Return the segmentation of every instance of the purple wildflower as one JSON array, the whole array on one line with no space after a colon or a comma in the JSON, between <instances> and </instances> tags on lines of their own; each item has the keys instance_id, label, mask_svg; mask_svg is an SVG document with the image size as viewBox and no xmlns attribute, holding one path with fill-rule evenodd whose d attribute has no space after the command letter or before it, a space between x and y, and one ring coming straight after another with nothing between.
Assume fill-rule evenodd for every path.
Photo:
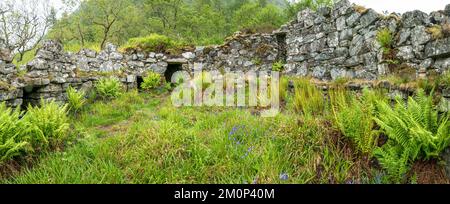
<instances>
[{"instance_id":1,"label":"purple wildflower","mask_svg":"<svg viewBox=\"0 0 450 204\"><path fill-rule=\"evenodd\" d=\"M280 175L280 180L284 181L288 180L289 177L287 173L283 173L281 174Z\"/></svg>"}]
</instances>

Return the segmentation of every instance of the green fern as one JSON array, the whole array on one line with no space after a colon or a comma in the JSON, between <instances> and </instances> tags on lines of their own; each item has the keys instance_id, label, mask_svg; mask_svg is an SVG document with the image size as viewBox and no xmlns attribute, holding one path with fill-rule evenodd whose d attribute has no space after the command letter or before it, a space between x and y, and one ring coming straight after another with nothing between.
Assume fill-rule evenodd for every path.
<instances>
[{"instance_id":1,"label":"green fern","mask_svg":"<svg viewBox=\"0 0 450 204\"><path fill-rule=\"evenodd\" d=\"M78 91L72 87L70 85L69 87L66 92L67 92L68 102L68 107L70 111L76 114L79 110L81 110L86 103L85 94L83 91Z\"/></svg>"},{"instance_id":2,"label":"green fern","mask_svg":"<svg viewBox=\"0 0 450 204\"><path fill-rule=\"evenodd\" d=\"M27 127L27 139L32 145L35 150L43 150L49 147L53 147L59 145L66 139L69 128L69 123L67 115L67 105L61 106L56 103L52 101L48 102L44 100L41 100L40 107L35 107L29 106L26 114L23 118L23 121Z\"/></svg>"},{"instance_id":3,"label":"green fern","mask_svg":"<svg viewBox=\"0 0 450 204\"><path fill-rule=\"evenodd\" d=\"M407 153L408 161L414 161L418 159L423 159L427 160L433 158L437 158L442 151L450 145L449 118L448 114L439 116L438 111L434 109L432 96L427 96L423 90L419 90L415 98L410 97L406 105L401 99L397 99L396 106L392 107L386 102L378 102L377 107L379 113L375 120L389 138L390 144L378 150L376 156L380 161L384 161L401 158L403 153ZM383 167L389 172L399 167L392 165L392 162L381 162ZM390 149L397 148L397 155L394 156L394 151ZM405 168L408 163L404 164Z\"/></svg>"},{"instance_id":4,"label":"green fern","mask_svg":"<svg viewBox=\"0 0 450 204\"><path fill-rule=\"evenodd\" d=\"M98 97L99 96L103 99L109 99L116 98L121 94L122 90L121 83L118 79L114 78L102 78L97 82L95 86Z\"/></svg>"},{"instance_id":5,"label":"green fern","mask_svg":"<svg viewBox=\"0 0 450 204\"><path fill-rule=\"evenodd\" d=\"M23 152L27 150L28 142L25 141L23 137L24 128L23 123L19 119L20 114L21 116L21 112L19 109L13 110L11 108L7 108L4 102L0 104L0 164L13 158L13 157L21 155Z\"/></svg>"},{"instance_id":6,"label":"green fern","mask_svg":"<svg viewBox=\"0 0 450 204\"><path fill-rule=\"evenodd\" d=\"M393 146L388 144L381 148L377 147L374 151L374 154L378 159L379 164L386 169L388 179L396 183L404 183L406 174L409 170L409 151L404 151L401 147L397 146Z\"/></svg>"},{"instance_id":7,"label":"green fern","mask_svg":"<svg viewBox=\"0 0 450 204\"><path fill-rule=\"evenodd\" d=\"M341 90L336 90L330 94L335 121L336 124L344 136L353 141L360 152L367 155L372 156L374 150L378 143L380 132L374 129L375 123L373 119L376 110L375 101L382 97L373 91L370 91L366 89L363 92L363 96L358 99L353 95L349 94L346 90L340 89Z\"/></svg>"},{"instance_id":8,"label":"green fern","mask_svg":"<svg viewBox=\"0 0 450 204\"><path fill-rule=\"evenodd\" d=\"M161 84L161 75L157 73L150 71L146 74L148 75L143 79L143 83L141 84L141 88L145 90L149 90L153 89L157 87Z\"/></svg>"}]
</instances>

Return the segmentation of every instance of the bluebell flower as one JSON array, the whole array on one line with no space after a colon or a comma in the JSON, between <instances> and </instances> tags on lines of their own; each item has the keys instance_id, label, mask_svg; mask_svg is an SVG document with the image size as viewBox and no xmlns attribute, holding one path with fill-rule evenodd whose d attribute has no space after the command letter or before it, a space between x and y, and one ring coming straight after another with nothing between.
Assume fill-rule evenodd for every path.
<instances>
[{"instance_id":1,"label":"bluebell flower","mask_svg":"<svg viewBox=\"0 0 450 204\"><path fill-rule=\"evenodd\" d=\"M258 182L258 177L257 177L253 180L252 184L257 184Z\"/></svg>"},{"instance_id":2,"label":"bluebell flower","mask_svg":"<svg viewBox=\"0 0 450 204\"><path fill-rule=\"evenodd\" d=\"M280 175L280 180L284 181L288 180L289 177L287 173L283 173L281 174Z\"/></svg>"}]
</instances>

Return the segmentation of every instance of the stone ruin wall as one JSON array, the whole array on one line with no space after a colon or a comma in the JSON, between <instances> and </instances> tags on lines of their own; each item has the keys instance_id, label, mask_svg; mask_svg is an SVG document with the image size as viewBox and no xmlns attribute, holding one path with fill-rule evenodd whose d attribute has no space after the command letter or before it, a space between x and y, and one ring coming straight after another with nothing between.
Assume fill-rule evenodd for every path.
<instances>
[{"instance_id":1,"label":"stone ruin wall","mask_svg":"<svg viewBox=\"0 0 450 204\"><path fill-rule=\"evenodd\" d=\"M343 77L370 80L379 79L388 74L396 73L407 74L409 78L444 73L450 68L450 37L435 40L427 30L430 26L450 24L450 4L443 10L428 14L418 11L407 12L401 16L393 14L386 16L377 13L373 10L350 4L347 0L342 0L332 8L321 8L316 12L306 10L299 12L298 17L271 34L245 34L237 32L222 45L218 46L197 47L193 50L174 56L163 53L120 53L114 45L109 44L100 52L84 49L77 53L64 52L62 45L54 41L45 41L37 52L35 58L25 66L17 67L11 63L12 57L8 51L0 48L0 102L5 101L11 106L19 106L30 103L34 104L42 98L62 101L66 100L65 90L70 86L81 89L89 90L95 81L111 73L122 81L128 89L136 88L141 77L149 70L162 74L173 69L181 69L189 71L200 68L207 70L232 71L241 70L270 71L274 62L286 62L284 74L298 76L309 76L322 80L331 80ZM381 47L376 40L376 33L383 28L388 28L394 35L394 57L390 60L386 60ZM450 97L447 89L445 96ZM392 59L396 61L394 67Z\"/></svg>"},{"instance_id":2,"label":"stone ruin wall","mask_svg":"<svg viewBox=\"0 0 450 204\"><path fill-rule=\"evenodd\" d=\"M450 65L450 38L433 40L431 34L427 32L427 28L436 25L450 25L450 4L445 10L433 12L429 15L420 11L407 12L400 16L393 14L385 16L378 13L373 10L350 4L347 0L342 0L336 4L335 8L321 8L316 12L305 10L299 13L297 18L279 30L286 34L287 50L287 73L303 76L311 76L321 79L335 79L345 77L373 80L397 71L412 71L410 70L398 70L399 68L412 69L413 74L428 74L432 72L441 73L449 69ZM377 32L385 27L393 33L394 41L393 57L390 62L383 55L383 51L376 39ZM401 66L391 66L393 58L396 64ZM393 67L397 70L392 70Z\"/></svg>"}]
</instances>

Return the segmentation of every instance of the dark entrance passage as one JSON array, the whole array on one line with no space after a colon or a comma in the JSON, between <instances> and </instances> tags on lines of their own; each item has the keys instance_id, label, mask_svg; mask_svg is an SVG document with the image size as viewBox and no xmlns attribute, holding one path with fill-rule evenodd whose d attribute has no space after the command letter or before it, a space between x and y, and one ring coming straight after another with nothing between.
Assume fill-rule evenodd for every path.
<instances>
[{"instance_id":1,"label":"dark entrance passage","mask_svg":"<svg viewBox=\"0 0 450 204\"><path fill-rule=\"evenodd\" d=\"M36 106L34 105L39 105L39 99L37 99L39 94L37 93L37 89L39 89L39 87L29 86L27 86L23 88L23 102L21 108L23 110L27 110L27 109L29 105Z\"/></svg>"},{"instance_id":2,"label":"dark entrance passage","mask_svg":"<svg viewBox=\"0 0 450 204\"><path fill-rule=\"evenodd\" d=\"M137 84L137 87L139 90L143 88L141 86L144 81L142 76L137 76L136 80Z\"/></svg>"},{"instance_id":3,"label":"dark entrance passage","mask_svg":"<svg viewBox=\"0 0 450 204\"><path fill-rule=\"evenodd\" d=\"M278 55L277 57L279 61L286 62L287 56L287 48L286 37L287 37L286 33L282 33L276 33L276 35L278 46Z\"/></svg>"},{"instance_id":4,"label":"dark entrance passage","mask_svg":"<svg viewBox=\"0 0 450 204\"><path fill-rule=\"evenodd\" d=\"M165 73L164 74L165 80L170 83L171 81L171 77L172 79L173 74L179 71L182 71L182 64L178 64L174 63L175 64L169 64Z\"/></svg>"}]
</instances>

